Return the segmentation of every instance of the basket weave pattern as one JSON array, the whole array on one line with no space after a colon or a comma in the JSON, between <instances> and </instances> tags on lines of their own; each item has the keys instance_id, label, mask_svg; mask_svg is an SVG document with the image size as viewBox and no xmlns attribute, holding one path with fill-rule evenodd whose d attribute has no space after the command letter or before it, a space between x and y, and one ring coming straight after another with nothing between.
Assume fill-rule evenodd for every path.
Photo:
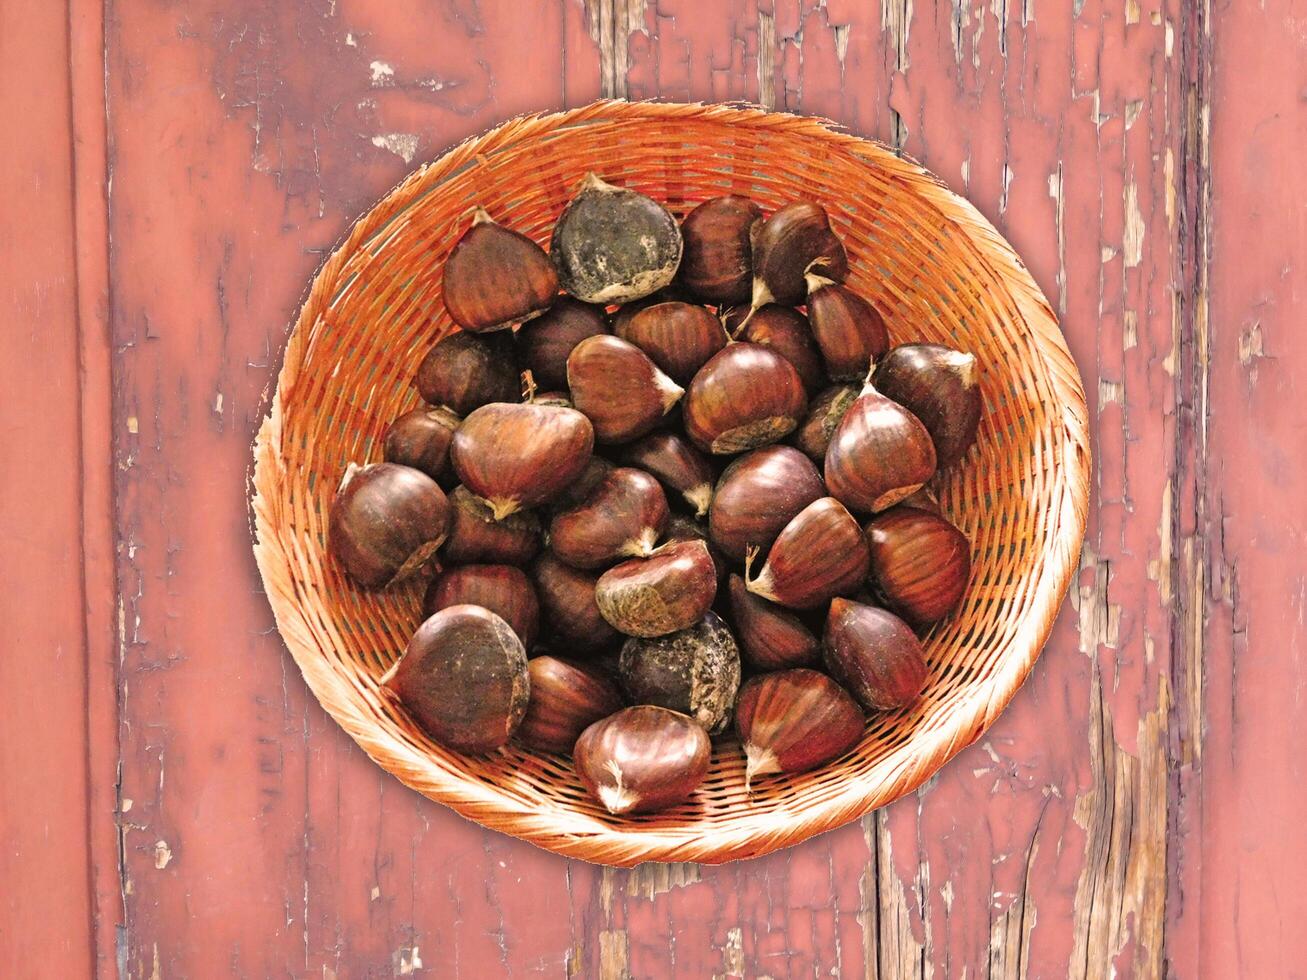
<instances>
[{"instance_id":1,"label":"basket weave pattern","mask_svg":"<svg viewBox=\"0 0 1307 980\"><path fill-rule=\"evenodd\" d=\"M1046 637L1074 569L1086 522L1089 460L1082 384L1046 301L1011 248L978 212L911 161L812 119L725 106L601 102L575 111L514 119L414 172L362 218L317 274L288 342L275 396L256 441L253 498L257 561L282 636L317 698L369 755L406 784L484 825L565 854L617 866L652 860L723 861L766 853L855 819L915 788L990 726L1028 674ZM663 201L679 216L704 199L728 192L749 195L767 211L799 197L824 203L851 256L849 285L883 311L894 343L916 340L946 343L978 355L985 409L977 446L940 486L943 508L973 542L973 576L961 607L927 639L930 676L926 693L910 710L873 717L856 749L816 772L763 779L746 795L743 754L732 740L716 746L709 776L691 802L654 816L615 819L585 794L567 759L512 746L488 756L466 757L434 743L379 691L378 680L403 649L419 620L420 586L371 595L352 587L325 551L327 508L348 462L377 461L388 421L419 404L410 379L427 349L452 326L440 300L441 261L475 205L547 247L553 222L587 170Z\"/></svg>"}]
</instances>

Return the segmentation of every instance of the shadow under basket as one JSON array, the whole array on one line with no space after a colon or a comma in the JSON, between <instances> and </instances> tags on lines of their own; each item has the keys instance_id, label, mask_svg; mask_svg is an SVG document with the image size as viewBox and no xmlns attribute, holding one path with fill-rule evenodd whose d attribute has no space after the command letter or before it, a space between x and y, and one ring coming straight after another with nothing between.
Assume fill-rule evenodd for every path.
<instances>
[{"instance_id":1,"label":"shadow under basket","mask_svg":"<svg viewBox=\"0 0 1307 980\"><path fill-rule=\"evenodd\" d=\"M602 102L578 110L511 120L414 172L366 214L318 272L289 338L278 384L256 442L252 492L258 566L282 637L320 703L373 759L407 785L487 827L584 860L624 867L648 860L718 862L761 855L852 821L914 789L991 725L1025 679L1045 642L1078 558L1086 521L1089 461L1085 394L1050 307L1013 250L975 209L914 163L817 120L740 107ZM871 717L858 747L816 772L760 779L746 794L743 753L732 739L716 745L709 776L689 803L648 817L613 818L586 795L567 758L511 745L493 754L468 757L434 744L377 685L419 622L420 585L367 594L350 584L325 549L328 507L348 462L379 461L386 424L419 403L411 379L423 355L453 326L441 302L441 263L476 206L547 247L552 225L587 171L665 202L678 217L703 200L726 193L746 194L768 211L798 198L824 204L851 257L848 284L883 312L894 343L920 340L947 344L978 355L984 410L977 446L938 481L942 506L973 542L973 577L959 609L927 637L929 679L925 695L909 710Z\"/></svg>"}]
</instances>

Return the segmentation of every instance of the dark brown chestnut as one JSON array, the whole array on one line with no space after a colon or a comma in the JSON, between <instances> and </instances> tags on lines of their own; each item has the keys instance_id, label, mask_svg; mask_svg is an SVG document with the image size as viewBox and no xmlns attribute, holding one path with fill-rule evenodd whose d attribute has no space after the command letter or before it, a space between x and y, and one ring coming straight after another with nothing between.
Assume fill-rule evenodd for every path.
<instances>
[{"instance_id":1,"label":"dark brown chestnut","mask_svg":"<svg viewBox=\"0 0 1307 980\"><path fill-rule=\"evenodd\" d=\"M713 496L714 472L711 464L707 458L680 436L669 432L654 432L623 448L621 458L627 465L640 468L657 478L667 488L680 494L700 518L707 513Z\"/></svg>"},{"instance_id":2,"label":"dark brown chestnut","mask_svg":"<svg viewBox=\"0 0 1307 980\"><path fill-rule=\"evenodd\" d=\"M558 641L557 651L569 654L596 652L614 645L623 638L601 615L596 600L598 574L572 568L547 552L539 557L533 567L532 572L544 620Z\"/></svg>"},{"instance_id":3,"label":"dark brown chestnut","mask_svg":"<svg viewBox=\"0 0 1307 980\"><path fill-rule=\"evenodd\" d=\"M977 381L977 361L974 355L935 344L908 344L893 349L878 362L872 380L878 391L906 408L919 419L931 436L935 449L938 468L942 469L958 461L974 443L981 414L981 396Z\"/></svg>"},{"instance_id":4,"label":"dark brown chestnut","mask_svg":"<svg viewBox=\"0 0 1307 980\"><path fill-rule=\"evenodd\" d=\"M732 462L718 482L709 516L710 539L724 554L741 563L751 547L765 552L781 531L802 510L827 494L822 478L813 462L796 449L786 446L767 446L755 450Z\"/></svg>"},{"instance_id":5,"label":"dark brown chestnut","mask_svg":"<svg viewBox=\"0 0 1307 980\"><path fill-rule=\"evenodd\" d=\"M599 442L620 443L636 439L652 430L682 397L683 389L657 367L642 350L618 337L605 335L588 338L576 346L569 358L567 370L570 391L576 408L590 418Z\"/></svg>"},{"instance_id":6,"label":"dark brown chestnut","mask_svg":"<svg viewBox=\"0 0 1307 980\"><path fill-rule=\"evenodd\" d=\"M428 617L450 606L468 604L483 607L500 616L512 627L526 649L533 648L538 631L540 615L537 597L530 579L519 568L500 564L462 565L444 570L429 583L423 602L423 616Z\"/></svg>"},{"instance_id":7,"label":"dark brown chestnut","mask_svg":"<svg viewBox=\"0 0 1307 980\"><path fill-rule=\"evenodd\" d=\"M577 344L588 337L608 333L608 319L603 307L584 303L569 296L560 296L548 311L520 329L516 336L518 358L523 368L531 371L537 384L545 389L562 389L567 387L566 365L568 357Z\"/></svg>"},{"instance_id":8,"label":"dark brown chestnut","mask_svg":"<svg viewBox=\"0 0 1307 980\"><path fill-rule=\"evenodd\" d=\"M935 472L935 451L929 433L911 412L883 395L870 384L865 384L859 396L846 412L833 433L824 461L824 475L830 494L852 510L875 513L892 506L918 490Z\"/></svg>"},{"instance_id":9,"label":"dark brown chestnut","mask_svg":"<svg viewBox=\"0 0 1307 980\"><path fill-rule=\"evenodd\" d=\"M820 205L810 202L795 202L779 209L766 220L755 225L752 239L753 283L751 305L756 309L772 303L792 306L802 304L806 295L805 275L811 271L841 283L847 275L848 263L844 246L831 228L826 211Z\"/></svg>"},{"instance_id":10,"label":"dark brown chestnut","mask_svg":"<svg viewBox=\"0 0 1307 980\"><path fill-rule=\"evenodd\" d=\"M329 549L355 583L374 590L405 579L427 564L447 535L451 509L445 493L430 476L414 468L385 462L362 467L350 463L330 508L328 536Z\"/></svg>"},{"instance_id":11,"label":"dark brown chestnut","mask_svg":"<svg viewBox=\"0 0 1307 980\"><path fill-rule=\"evenodd\" d=\"M592 173L586 175L575 196L558 219L552 235L551 252L563 289L582 301L599 304L619 304L646 296L669 284L675 276L682 254L682 234L673 216L661 204L640 193L608 184Z\"/></svg>"},{"instance_id":12,"label":"dark brown chestnut","mask_svg":"<svg viewBox=\"0 0 1307 980\"><path fill-rule=\"evenodd\" d=\"M831 604L823 639L824 659L829 672L868 710L877 711L893 710L908 705L922 693L927 677L927 668L921 643L906 623L886 610L837 597Z\"/></svg>"},{"instance_id":13,"label":"dark brown chestnut","mask_svg":"<svg viewBox=\"0 0 1307 980\"><path fill-rule=\"evenodd\" d=\"M609 569L596 582L595 598L603 618L619 631L630 636L653 637L685 629L699 621L710 608L715 596L717 583L716 568L705 541L670 542L648 557L629 560Z\"/></svg>"},{"instance_id":14,"label":"dark brown chestnut","mask_svg":"<svg viewBox=\"0 0 1307 980\"><path fill-rule=\"evenodd\" d=\"M821 352L829 376L836 381L852 381L866 376L874 359L885 353L889 346L888 333L881 315L871 304L845 286L811 273L806 277L808 285L808 318L813 336Z\"/></svg>"},{"instance_id":15,"label":"dark brown chestnut","mask_svg":"<svg viewBox=\"0 0 1307 980\"><path fill-rule=\"evenodd\" d=\"M443 299L445 307L454 321L469 331L486 332L508 328L540 314L554 302L559 288L558 275L548 255L531 239L496 223L484 209L477 209L472 225L457 242L446 259L443 272Z\"/></svg>"},{"instance_id":16,"label":"dark brown chestnut","mask_svg":"<svg viewBox=\"0 0 1307 980\"><path fill-rule=\"evenodd\" d=\"M483 405L495 402L516 401L519 390L519 378L509 335L479 336L459 331L447 335L434 346L421 363L415 379L416 386L423 399L431 405L442 405L463 417Z\"/></svg>"},{"instance_id":17,"label":"dark brown chestnut","mask_svg":"<svg viewBox=\"0 0 1307 980\"><path fill-rule=\"evenodd\" d=\"M824 367L820 353L814 342L808 320L803 314L791 308L770 304L752 312L746 307L737 307L727 312L723 319L727 332L735 339L771 347L788 360L799 373L807 393L812 394L819 390L825 379Z\"/></svg>"},{"instance_id":18,"label":"dark brown chestnut","mask_svg":"<svg viewBox=\"0 0 1307 980\"><path fill-rule=\"evenodd\" d=\"M594 455L577 478L548 502L544 509L551 513L557 513L574 508L584 502L603 479L615 468L615 464L603 457Z\"/></svg>"},{"instance_id":19,"label":"dark brown chestnut","mask_svg":"<svg viewBox=\"0 0 1307 980\"><path fill-rule=\"evenodd\" d=\"M858 744L865 729L865 718L857 702L833 680L818 671L800 668L762 675L749 680L740 690L735 711L735 723L746 757L746 788L754 777L773 773L795 773L807 771L834 760Z\"/></svg>"},{"instance_id":20,"label":"dark brown chestnut","mask_svg":"<svg viewBox=\"0 0 1307 980\"><path fill-rule=\"evenodd\" d=\"M497 520L519 510L541 505L564 489L584 471L593 451L594 432L588 417L573 409L534 404L493 403L473 411L456 431L451 448L452 465L463 484L488 504Z\"/></svg>"},{"instance_id":21,"label":"dark brown chestnut","mask_svg":"<svg viewBox=\"0 0 1307 980\"><path fill-rule=\"evenodd\" d=\"M813 665L820 661L820 640L798 616L748 591L740 575L731 574L729 584L730 607L741 650L745 660L756 669L766 671Z\"/></svg>"},{"instance_id":22,"label":"dark brown chestnut","mask_svg":"<svg viewBox=\"0 0 1307 980\"><path fill-rule=\"evenodd\" d=\"M612 332L618 334L635 315L647 307L666 302L694 302L695 298L676 282L645 297L623 304L611 317Z\"/></svg>"},{"instance_id":23,"label":"dark brown chestnut","mask_svg":"<svg viewBox=\"0 0 1307 980\"><path fill-rule=\"evenodd\" d=\"M646 557L651 554L668 521L669 513L666 497L659 482L642 470L620 466L608 472L584 501L575 507L554 514L549 527L549 548L563 561L578 568L589 569L603 568L624 557Z\"/></svg>"},{"instance_id":24,"label":"dark brown chestnut","mask_svg":"<svg viewBox=\"0 0 1307 980\"><path fill-rule=\"evenodd\" d=\"M940 515L900 505L873 517L865 527L871 558L872 575L892 608L913 625L923 627L942 619L951 612L963 595L970 575L970 546L965 534Z\"/></svg>"},{"instance_id":25,"label":"dark brown chestnut","mask_svg":"<svg viewBox=\"0 0 1307 980\"><path fill-rule=\"evenodd\" d=\"M462 419L449 409L442 407L415 409L400 416L391 423L384 438L383 453L385 461L418 469L443 485L451 481L452 471L449 462L449 448L455 431Z\"/></svg>"},{"instance_id":26,"label":"dark brown chestnut","mask_svg":"<svg viewBox=\"0 0 1307 980\"><path fill-rule=\"evenodd\" d=\"M752 287L751 233L754 224L762 219L763 211L748 198L736 195L725 195L707 200L690 211L681 224L684 249L677 280L703 301L721 305L749 303Z\"/></svg>"},{"instance_id":27,"label":"dark brown chestnut","mask_svg":"<svg viewBox=\"0 0 1307 980\"><path fill-rule=\"evenodd\" d=\"M748 591L789 608L808 609L823 605L834 597L858 589L868 574L869 554L862 530L849 512L835 498L825 497L804 508L780 533L771 547L765 564L756 577L750 577L748 565L745 578Z\"/></svg>"},{"instance_id":28,"label":"dark brown chestnut","mask_svg":"<svg viewBox=\"0 0 1307 980\"><path fill-rule=\"evenodd\" d=\"M532 511L519 511L496 521L490 507L460 484L450 493L451 517L449 534L440 552L441 558L450 564L481 563L520 565L530 560L539 549L541 534L540 521Z\"/></svg>"},{"instance_id":29,"label":"dark brown chestnut","mask_svg":"<svg viewBox=\"0 0 1307 980\"><path fill-rule=\"evenodd\" d=\"M616 335L640 348L666 374L679 384L685 385L709 359L726 345L728 338L720 320L701 305L671 301L647 306L628 318L623 318L615 329Z\"/></svg>"},{"instance_id":30,"label":"dark brown chestnut","mask_svg":"<svg viewBox=\"0 0 1307 980\"><path fill-rule=\"evenodd\" d=\"M403 656L381 680L382 686L396 696L423 729L440 743L460 751L478 754L501 746L510 739L525 713L529 697L529 677L523 644L508 623L491 611L476 605L457 605L446 608L425 620L414 633Z\"/></svg>"},{"instance_id":31,"label":"dark brown chestnut","mask_svg":"<svg viewBox=\"0 0 1307 980\"><path fill-rule=\"evenodd\" d=\"M777 441L797 427L806 407L806 395L801 378L792 364L771 348L749 343L732 343L709 360L695 376L687 389L683 410L686 433L699 448L714 454L738 453Z\"/></svg>"},{"instance_id":32,"label":"dark brown chestnut","mask_svg":"<svg viewBox=\"0 0 1307 980\"><path fill-rule=\"evenodd\" d=\"M833 386L822 391L810 405L807 416L796 432L794 438L795 445L818 464L824 464L826 452L834 432L844 414L857 398L860 389L850 386Z\"/></svg>"},{"instance_id":33,"label":"dark brown chestnut","mask_svg":"<svg viewBox=\"0 0 1307 980\"><path fill-rule=\"evenodd\" d=\"M654 812L688 800L706 776L711 758L711 741L701 726L682 713L651 705L629 707L589 726L578 739L573 754L576 771L585 787L612 815Z\"/></svg>"},{"instance_id":34,"label":"dark brown chestnut","mask_svg":"<svg viewBox=\"0 0 1307 980\"><path fill-rule=\"evenodd\" d=\"M724 584L730 568L727 558L710 542L706 523L684 514L673 513L670 518L663 539L663 544L698 540L706 544L716 569L719 590Z\"/></svg>"},{"instance_id":35,"label":"dark brown chestnut","mask_svg":"<svg viewBox=\"0 0 1307 980\"><path fill-rule=\"evenodd\" d=\"M619 675L622 687L632 703L653 704L687 714L710 733L721 732L729 723L741 675L740 655L735 640L720 617L709 611L701 621L688 628L667 635L649 638L632 637L623 644L619 660Z\"/></svg>"},{"instance_id":36,"label":"dark brown chestnut","mask_svg":"<svg viewBox=\"0 0 1307 980\"><path fill-rule=\"evenodd\" d=\"M624 703L618 689L604 673L592 666L542 654L529 660L530 696L526 712L516 732L517 741L538 750L560 753L570 753L581 733L590 725L620 710Z\"/></svg>"}]
</instances>

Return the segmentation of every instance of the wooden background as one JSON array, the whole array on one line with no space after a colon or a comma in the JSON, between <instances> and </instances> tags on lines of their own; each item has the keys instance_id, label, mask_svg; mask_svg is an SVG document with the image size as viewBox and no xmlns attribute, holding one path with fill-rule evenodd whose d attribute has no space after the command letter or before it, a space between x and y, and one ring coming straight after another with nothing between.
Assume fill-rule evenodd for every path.
<instances>
[{"instance_id":1,"label":"wooden background","mask_svg":"<svg viewBox=\"0 0 1307 980\"><path fill-rule=\"evenodd\" d=\"M949 977L1294 977L1307 971L1306 788L1298 722L1307 704L1307 542L1301 266L1307 259L1307 4L1300 0L758 0L189 0L0 0L0 189L0 441L7 465L0 504L0 971L5 977ZM749 101L832 119L906 150L972 199L1015 244L1057 309L1089 390L1097 464L1093 512L1078 580L1042 661L998 725L917 793L862 821L764 859L718 868L678 865L612 871L558 858L475 826L408 791L369 762L314 703L275 633L251 557L243 483L259 409L300 295L317 264L354 218L415 164L519 111L580 105L599 96Z\"/></svg>"}]
</instances>

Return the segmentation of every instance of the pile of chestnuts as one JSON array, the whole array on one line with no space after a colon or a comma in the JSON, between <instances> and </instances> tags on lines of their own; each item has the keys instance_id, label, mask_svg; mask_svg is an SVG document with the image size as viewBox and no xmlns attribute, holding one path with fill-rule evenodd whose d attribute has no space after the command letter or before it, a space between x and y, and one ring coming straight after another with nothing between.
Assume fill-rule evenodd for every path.
<instances>
[{"instance_id":1,"label":"pile of chestnuts","mask_svg":"<svg viewBox=\"0 0 1307 980\"><path fill-rule=\"evenodd\" d=\"M929 673L919 633L950 613L966 589L971 560L968 538L942 515L928 486L937 471L960 462L974 441L981 411L974 355L925 342L892 347L881 311L845 285L850 260L822 205L803 200L767 214L744 196L705 200L679 221L659 202L590 175L556 221L549 251L478 210L443 262L443 300L459 329L434 344L414 377L424 405L392 421L384 439L384 462L349 468L330 510L329 547L350 579L369 589L418 577L426 582L422 622L381 685L435 741L461 752L486 753L512 740L545 752L569 753L585 787L613 814L648 812L686 801L706 776L714 736L734 727L746 756L747 779L814 769L853 749L864 733L867 712L898 711L921 696Z\"/></svg>"}]
</instances>

